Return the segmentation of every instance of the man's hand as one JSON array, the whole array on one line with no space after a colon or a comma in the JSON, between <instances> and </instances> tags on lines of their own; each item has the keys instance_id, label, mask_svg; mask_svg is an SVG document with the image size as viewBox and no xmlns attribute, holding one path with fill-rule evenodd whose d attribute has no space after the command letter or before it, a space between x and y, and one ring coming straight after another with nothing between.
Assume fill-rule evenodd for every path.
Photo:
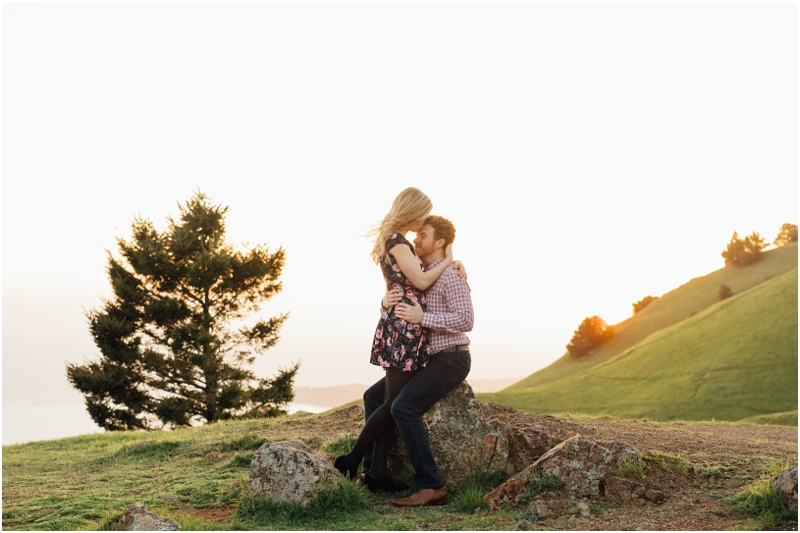
<instances>
[{"instance_id":1,"label":"man's hand","mask_svg":"<svg viewBox=\"0 0 800 533\"><path fill-rule=\"evenodd\" d=\"M395 312L395 316L413 324L420 324L423 317L423 310L416 300L412 300L412 305L401 303L396 305Z\"/></svg>"},{"instance_id":2,"label":"man's hand","mask_svg":"<svg viewBox=\"0 0 800 533\"><path fill-rule=\"evenodd\" d=\"M398 288L387 291L382 300L381 304L384 309L388 309L392 307L398 303L402 301L403 294L403 290Z\"/></svg>"}]
</instances>

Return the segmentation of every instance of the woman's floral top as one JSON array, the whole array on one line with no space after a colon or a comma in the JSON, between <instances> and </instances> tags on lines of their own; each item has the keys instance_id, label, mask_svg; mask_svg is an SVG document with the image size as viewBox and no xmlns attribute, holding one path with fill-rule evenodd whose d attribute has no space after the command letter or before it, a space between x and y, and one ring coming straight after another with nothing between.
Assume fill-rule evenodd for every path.
<instances>
[{"instance_id":1,"label":"woman's floral top","mask_svg":"<svg viewBox=\"0 0 800 533\"><path fill-rule=\"evenodd\" d=\"M385 368L394 368L404 371L412 371L425 366L429 360L428 349L428 332L418 324L412 324L395 316L395 310L393 306L389 311L387 317L380 320L375 333L370 363ZM403 302L411 303L410 297L414 296L425 311L426 305L426 298L423 292L412 285L398 266L394 257L389 254L390 262L380 264L389 290L399 288L404 292ZM413 246L401 233L395 233L387 242L386 249L390 250L396 245L405 244L414 252Z\"/></svg>"}]
</instances>

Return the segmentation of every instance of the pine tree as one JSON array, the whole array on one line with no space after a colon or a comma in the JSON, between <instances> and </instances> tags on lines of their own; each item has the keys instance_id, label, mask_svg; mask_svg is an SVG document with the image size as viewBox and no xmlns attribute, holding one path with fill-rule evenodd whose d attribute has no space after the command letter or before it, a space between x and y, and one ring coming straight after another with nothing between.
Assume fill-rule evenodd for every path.
<instances>
[{"instance_id":1,"label":"pine tree","mask_svg":"<svg viewBox=\"0 0 800 533\"><path fill-rule=\"evenodd\" d=\"M180 207L179 221L167 217L168 229L159 233L150 221L137 217L132 224L132 240L117 239L121 260L109 254L107 270L114 297L104 301L101 309L88 312L90 331L101 354L100 359L83 365L67 364L67 378L84 395L88 413L98 425L108 430L150 429L211 422L222 419L281 415L294 396L292 387L299 365L280 370L273 379L258 378L244 367L253 363L256 356L278 343L280 329L288 314L258 321L252 326L237 325L283 288L279 280L286 256L282 247L271 253L266 246L256 246L245 252L237 251L225 241L227 207L215 205L200 191Z\"/></svg>"}]
</instances>

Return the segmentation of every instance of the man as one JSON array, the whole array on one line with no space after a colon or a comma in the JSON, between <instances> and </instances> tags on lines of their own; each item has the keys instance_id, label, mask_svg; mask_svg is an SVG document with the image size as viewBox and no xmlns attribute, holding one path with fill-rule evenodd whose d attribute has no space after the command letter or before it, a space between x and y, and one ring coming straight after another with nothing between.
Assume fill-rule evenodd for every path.
<instances>
[{"instance_id":1,"label":"man","mask_svg":"<svg viewBox=\"0 0 800 533\"><path fill-rule=\"evenodd\" d=\"M392 404L391 411L415 473L415 481L418 491L409 497L394 501L396 506L409 507L444 504L447 500L447 489L439 478L435 462L421 417L423 413L460 384L468 375L471 364L468 338L464 332L472 331L474 316L469 286L452 268L448 268L433 285L426 290L427 306L425 312L415 301L411 304L399 303L403 296L399 290L389 291L382 300L383 313L396 304L395 315L413 324L418 324L429 329L429 348L430 360L405 386ZM414 240L415 251L422 261L425 270L432 268L445 258L445 249L455 239L455 228L449 220L438 216L429 216ZM364 393L365 417L369 417L384 401L385 380L381 379ZM371 451L364 456L364 471L369 472L372 461Z\"/></svg>"}]
</instances>

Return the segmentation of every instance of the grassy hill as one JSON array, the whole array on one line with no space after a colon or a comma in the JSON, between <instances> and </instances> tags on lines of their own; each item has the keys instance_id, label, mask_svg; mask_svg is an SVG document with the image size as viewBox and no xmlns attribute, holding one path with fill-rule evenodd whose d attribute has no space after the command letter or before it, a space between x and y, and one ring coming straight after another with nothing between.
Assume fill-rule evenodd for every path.
<instances>
[{"instance_id":1,"label":"grassy hill","mask_svg":"<svg viewBox=\"0 0 800 533\"><path fill-rule=\"evenodd\" d=\"M782 247L767 251L762 261L749 267L725 267L703 277L697 278L664 295L637 314L615 326L615 336L611 341L596 350L591 357L582 358L577 360L565 355L549 366L504 389L502 393L517 392L572 376L608 361L656 332L685 320L719 302L718 292L721 285L728 285L736 295L798 267L798 243Z\"/></svg>"},{"instance_id":2,"label":"grassy hill","mask_svg":"<svg viewBox=\"0 0 800 533\"><path fill-rule=\"evenodd\" d=\"M759 285L758 280L767 279L796 260L797 245L771 251L761 268L751 270L727 268L695 280L666 295L623 324L615 344L589 358L569 367L564 363L541 376L534 375L498 393L478 395L481 400L510 406L519 410L542 413L575 412L631 418L707 420L712 419L733 421L756 416L797 410L797 330L797 268ZM720 302L716 295L719 284L729 284L738 295Z\"/></svg>"}]
</instances>

